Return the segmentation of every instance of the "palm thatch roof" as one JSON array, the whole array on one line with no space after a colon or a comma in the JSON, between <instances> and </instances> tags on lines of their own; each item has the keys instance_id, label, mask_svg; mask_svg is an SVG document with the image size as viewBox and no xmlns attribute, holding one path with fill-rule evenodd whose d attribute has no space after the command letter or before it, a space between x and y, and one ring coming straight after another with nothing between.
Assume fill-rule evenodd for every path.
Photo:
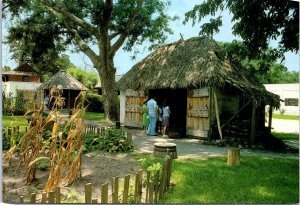
<instances>
[{"instance_id":1,"label":"palm thatch roof","mask_svg":"<svg viewBox=\"0 0 300 205\"><path fill-rule=\"evenodd\" d=\"M120 90L131 89L136 90L159 89L172 88L170 89L187 88L197 88L209 86L221 88L228 84L237 88L245 95L252 98L256 102L262 101L273 106L278 107L279 105L279 96L273 94L266 91L263 85L253 82L249 77L244 70L236 66L232 65L227 60L222 60L219 56L221 48L216 41L205 37L196 37L186 40L182 40L162 46L135 65L121 78L117 84Z\"/></svg>"},{"instance_id":2,"label":"palm thatch roof","mask_svg":"<svg viewBox=\"0 0 300 205\"><path fill-rule=\"evenodd\" d=\"M64 70L60 70L47 81L41 85L38 89L41 90L49 89L53 86L56 85L60 85L61 87L61 89L70 90L88 90L88 88L86 87L73 77Z\"/></svg>"}]
</instances>

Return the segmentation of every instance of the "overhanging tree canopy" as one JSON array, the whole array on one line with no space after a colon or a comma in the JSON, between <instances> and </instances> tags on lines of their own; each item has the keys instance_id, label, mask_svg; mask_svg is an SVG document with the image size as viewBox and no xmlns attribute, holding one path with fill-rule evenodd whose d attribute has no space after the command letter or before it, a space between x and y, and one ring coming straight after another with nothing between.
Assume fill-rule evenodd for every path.
<instances>
[{"instance_id":1,"label":"overhanging tree canopy","mask_svg":"<svg viewBox=\"0 0 300 205\"><path fill-rule=\"evenodd\" d=\"M63 37L64 43L71 43L88 56L99 73L105 98L105 113L107 118L114 120L118 119L118 105L115 78L116 69L114 65L114 57L117 51L123 46L124 50L131 50L135 44L139 44L148 39L152 43L162 43L166 38L165 33L171 33L168 23L172 18L166 14L165 9L169 2L158 0L120 0L116 1L108 0L91 0L87 1L77 0L35 0L28 2L24 8L24 15L29 18L38 13L43 14L38 17L43 18L48 17L55 20L55 24L60 30L53 35L54 39ZM44 42L32 41L36 46L40 46Z\"/></svg>"},{"instance_id":2,"label":"overhanging tree canopy","mask_svg":"<svg viewBox=\"0 0 300 205\"><path fill-rule=\"evenodd\" d=\"M233 33L239 35L250 50L252 55L256 56L260 51L268 48L269 40L272 39L282 38L279 42L279 49L278 53L282 58L284 51L292 51L297 52L299 47L299 2L288 0L253 0L249 1L239 0L207 0L200 4L195 6L191 11L187 12L185 22L191 19L193 20L193 24L195 24L197 19L200 21L207 16L211 15L215 16L218 10L222 11L227 8L233 15L232 22L233 20ZM222 25L222 17L220 14L216 19L212 18L209 23L206 23L201 26L200 34L212 34L219 31L218 27Z\"/></svg>"}]
</instances>

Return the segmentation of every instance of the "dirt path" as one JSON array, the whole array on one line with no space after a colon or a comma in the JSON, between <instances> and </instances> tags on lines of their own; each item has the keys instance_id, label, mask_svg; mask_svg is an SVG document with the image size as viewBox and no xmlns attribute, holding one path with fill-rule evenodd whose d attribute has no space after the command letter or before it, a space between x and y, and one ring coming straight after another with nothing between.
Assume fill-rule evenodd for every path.
<instances>
[{"instance_id":1,"label":"dirt path","mask_svg":"<svg viewBox=\"0 0 300 205\"><path fill-rule=\"evenodd\" d=\"M153 149L154 143L159 142L172 142L176 144L178 159L194 158L198 158L218 156L227 156L227 147L220 147L208 145L204 145L200 144L198 139L167 139L160 136L146 136L142 130L130 129L132 130L128 130L132 133L134 143L137 144L137 153L152 153ZM241 149L241 156L245 155L246 156L254 156L277 157L286 157L299 158L299 153L280 153L269 151L245 149ZM294 142L294 146L297 147L297 143Z\"/></svg>"}]
</instances>

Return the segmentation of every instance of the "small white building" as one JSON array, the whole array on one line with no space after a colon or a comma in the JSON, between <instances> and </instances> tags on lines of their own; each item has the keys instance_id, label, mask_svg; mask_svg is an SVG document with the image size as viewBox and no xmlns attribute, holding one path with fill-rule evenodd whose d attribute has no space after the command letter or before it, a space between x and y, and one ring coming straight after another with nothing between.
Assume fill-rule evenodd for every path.
<instances>
[{"instance_id":1,"label":"small white building","mask_svg":"<svg viewBox=\"0 0 300 205\"><path fill-rule=\"evenodd\" d=\"M31 96L42 83L41 82L41 76L40 76L36 73L34 71L31 66L26 63L25 63L19 66L15 69L11 71L3 71L2 74L2 92L4 92L6 96L16 97L17 93L18 90L23 92L26 96Z\"/></svg>"},{"instance_id":2,"label":"small white building","mask_svg":"<svg viewBox=\"0 0 300 205\"><path fill-rule=\"evenodd\" d=\"M280 110L274 110L274 113L280 113L280 111L285 111L282 113L290 115L295 115L299 116L299 83L294 83L296 84L264 84L265 87L267 91L271 92L280 96L280 98L282 101L280 103Z\"/></svg>"}]
</instances>

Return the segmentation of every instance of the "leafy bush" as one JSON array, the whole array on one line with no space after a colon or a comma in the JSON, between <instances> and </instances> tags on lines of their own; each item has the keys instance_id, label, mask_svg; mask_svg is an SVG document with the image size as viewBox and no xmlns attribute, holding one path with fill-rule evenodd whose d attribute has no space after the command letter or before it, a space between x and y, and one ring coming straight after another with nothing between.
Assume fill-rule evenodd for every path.
<instances>
[{"instance_id":1,"label":"leafy bush","mask_svg":"<svg viewBox=\"0 0 300 205\"><path fill-rule=\"evenodd\" d=\"M26 110L25 112L25 104L24 95L22 91L17 90L15 104L15 114L17 115L21 115L25 114Z\"/></svg>"},{"instance_id":2,"label":"leafy bush","mask_svg":"<svg viewBox=\"0 0 300 205\"><path fill-rule=\"evenodd\" d=\"M121 129L111 128L107 128L105 133L104 135L92 134L87 134L85 135L84 144L84 151L88 151L103 150L109 152L127 152L132 151L134 150L134 146L132 142L128 141L125 136L125 131Z\"/></svg>"},{"instance_id":3,"label":"leafy bush","mask_svg":"<svg viewBox=\"0 0 300 205\"><path fill-rule=\"evenodd\" d=\"M89 105L87 109L88 112L104 112L104 108L103 103L104 100L102 95L95 94L93 93L88 93L87 96L86 105Z\"/></svg>"},{"instance_id":4,"label":"leafy bush","mask_svg":"<svg viewBox=\"0 0 300 205\"><path fill-rule=\"evenodd\" d=\"M13 113L14 109L14 104L12 95L11 91L8 95L7 97L4 91L2 93L2 103L3 115L8 115L8 113Z\"/></svg>"}]
</instances>

